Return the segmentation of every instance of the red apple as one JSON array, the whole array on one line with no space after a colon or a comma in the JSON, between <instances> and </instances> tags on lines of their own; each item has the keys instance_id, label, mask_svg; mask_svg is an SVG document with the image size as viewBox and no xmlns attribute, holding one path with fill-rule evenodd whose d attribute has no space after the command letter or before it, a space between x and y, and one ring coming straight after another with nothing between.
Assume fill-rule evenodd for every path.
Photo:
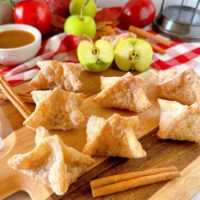
<instances>
[{"instance_id":1,"label":"red apple","mask_svg":"<svg viewBox=\"0 0 200 200\"><path fill-rule=\"evenodd\" d=\"M63 30L64 22L66 18L69 14L69 5L71 0L45 0L48 4L50 8L51 12L51 22L50 27L48 33L48 35L54 35L64 31Z\"/></svg>"},{"instance_id":2,"label":"red apple","mask_svg":"<svg viewBox=\"0 0 200 200\"><path fill-rule=\"evenodd\" d=\"M129 0L125 5L123 8L122 19L122 21L125 26L124 28L128 28L129 25L133 25L139 27L143 27L148 25L152 22L154 18L156 13L156 9L154 4L152 0Z\"/></svg>"},{"instance_id":3,"label":"red apple","mask_svg":"<svg viewBox=\"0 0 200 200\"><path fill-rule=\"evenodd\" d=\"M14 13L13 14L15 23L24 24L26 24L34 26L40 30L42 34L45 34L48 30L50 25L51 19L51 15L49 5L44 1L30 0L28 1L21 1L16 4L14 9Z\"/></svg>"},{"instance_id":4,"label":"red apple","mask_svg":"<svg viewBox=\"0 0 200 200\"><path fill-rule=\"evenodd\" d=\"M69 8L70 0L46 0L46 1L49 5L51 12L54 15L58 15L62 17L66 18L66 17L69 13Z\"/></svg>"}]
</instances>

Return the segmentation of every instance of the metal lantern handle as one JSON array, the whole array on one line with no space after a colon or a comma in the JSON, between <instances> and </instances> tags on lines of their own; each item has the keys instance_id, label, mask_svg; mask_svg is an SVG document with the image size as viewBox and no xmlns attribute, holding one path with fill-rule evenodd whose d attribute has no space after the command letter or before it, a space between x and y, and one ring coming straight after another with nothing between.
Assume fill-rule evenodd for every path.
<instances>
[{"instance_id":1,"label":"metal lantern handle","mask_svg":"<svg viewBox=\"0 0 200 200\"><path fill-rule=\"evenodd\" d=\"M165 0L163 0L161 6L160 12L162 12L164 10Z\"/></svg>"}]
</instances>

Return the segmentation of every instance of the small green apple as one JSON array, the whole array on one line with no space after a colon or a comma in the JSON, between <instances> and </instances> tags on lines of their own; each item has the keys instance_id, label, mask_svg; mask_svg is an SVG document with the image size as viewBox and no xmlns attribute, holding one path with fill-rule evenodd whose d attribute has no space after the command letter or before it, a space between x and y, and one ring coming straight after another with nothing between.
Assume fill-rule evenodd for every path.
<instances>
[{"instance_id":1,"label":"small green apple","mask_svg":"<svg viewBox=\"0 0 200 200\"><path fill-rule=\"evenodd\" d=\"M96 24L93 18L88 16L86 16L72 15L67 18L64 24L64 31L71 34L79 36L87 36L93 39L95 37L96 31Z\"/></svg>"},{"instance_id":2,"label":"small green apple","mask_svg":"<svg viewBox=\"0 0 200 200\"><path fill-rule=\"evenodd\" d=\"M77 49L78 54L78 58L80 63L84 65L86 70L94 72L101 72L106 70L112 63L114 59L114 50L110 42L101 39L99 40L98 40L94 43L90 41L82 41L78 46L78 51Z\"/></svg>"},{"instance_id":3,"label":"small green apple","mask_svg":"<svg viewBox=\"0 0 200 200\"><path fill-rule=\"evenodd\" d=\"M142 72L149 68L150 64L151 64L153 55L153 51L151 45L147 42L141 39L132 38L128 38L123 40L118 43L115 49L115 60L116 64L120 70L125 71L131 70L135 70L139 72Z\"/></svg>"},{"instance_id":4,"label":"small green apple","mask_svg":"<svg viewBox=\"0 0 200 200\"><path fill-rule=\"evenodd\" d=\"M81 9L83 9L82 11L82 15L86 16L90 16L90 17L94 18L94 17L96 14L96 5L94 1L95 0L88 0L88 3L87 0L72 0L69 7L70 13L72 15L81 15ZM85 7L84 5L85 3Z\"/></svg>"}]
</instances>

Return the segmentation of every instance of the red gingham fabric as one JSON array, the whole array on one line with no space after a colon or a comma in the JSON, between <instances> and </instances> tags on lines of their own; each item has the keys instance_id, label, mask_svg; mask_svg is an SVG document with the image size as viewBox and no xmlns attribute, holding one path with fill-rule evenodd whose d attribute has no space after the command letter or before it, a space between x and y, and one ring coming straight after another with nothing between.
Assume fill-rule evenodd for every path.
<instances>
[{"instance_id":1,"label":"red gingham fabric","mask_svg":"<svg viewBox=\"0 0 200 200\"><path fill-rule=\"evenodd\" d=\"M153 60L152 67L158 70L163 70L168 69L174 67L184 67L184 68L188 66L199 66L200 64L200 43L198 42L194 43L196 42L187 43L185 42L176 42L172 41L172 45L169 47L165 47L163 46L161 47L166 49L166 54L162 55L161 55L157 53L154 54L154 58Z\"/></svg>"},{"instance_id":2,"label":"red gingham fabric","mask_svg":"<svg viewBox=\"0 0 200 200\"><path fill-rule=\"evenodd\" d=\"M36 65L37 61L53 59L61 61L72 62L78 62L76 51L78 45L84 38L71 35L66 33L62 33L48 39L48 40L44 41L42 46L38 54L38 56L27 62L13 68L8 67L1 72L6 78L10 84L14 84L30 80L38 73L39 69ZM175 42L173 41L171 47L167 47L161 46L166 49L166 54L162 55L154 52L153 64L152 62L152 67L158 70L163 70L168 69L174 67L179 67L196 66L200 65L200 43L189 43Z\"/></svg>"}]
</instances>

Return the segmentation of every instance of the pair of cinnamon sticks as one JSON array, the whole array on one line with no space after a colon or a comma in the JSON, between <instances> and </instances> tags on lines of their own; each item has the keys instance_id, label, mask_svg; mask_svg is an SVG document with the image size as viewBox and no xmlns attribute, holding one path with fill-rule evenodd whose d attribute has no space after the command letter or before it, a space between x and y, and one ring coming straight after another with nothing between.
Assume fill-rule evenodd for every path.
<instances>
[{"instance_id":1,"label":"pair of cinnamon sticks","mask_svg":"<svg viewBox=\"0 0 200 200\"><path fill-rule=\"evenodd\" d=\"M31 114L31 113L30 109L28 107L23 101L20 96L15 93L12 88L9 84L4 78L5 77L0 76L0 88L2 91L4 95L3 96L8 99L9 99L11 103L15 106L25 119L26 118Z\"/></svg>"},{"instance_id":2,"label":"pair of cinnamon sticks","mask_svg":"<svg viewBox=\"0 0 200 200\"><path fill-rule=\"evenodd\" d=\"M154 50L159 53L161 54L165 54L166 53L164 49L153 43L151 41L167 46L170 46L171 45L171 41L169 39L159 36L157 36L144 30L134 26L130 26L129 29L129 31L134 33L135 34L139 37L145 38L148 39L153 49Z\"/></svg>"},{"instance_id":3,"label":"pair of cinnamon sticks","mask_svg":"<svg viewBox=\"0 0 200 200\"><path fill-rule=\"evenodd\" d=\"M98 197L107 195L119 192L133 188L147 185L163 181L171 180L176 178L180 176L180 172L176 169L178 168L172 166L172 167L159 168L155 169L151 169L143 171L134 172L116 175L111 176L98 179L94 180L90 182L93 197Z\"/></svg>"}]
</instances>

